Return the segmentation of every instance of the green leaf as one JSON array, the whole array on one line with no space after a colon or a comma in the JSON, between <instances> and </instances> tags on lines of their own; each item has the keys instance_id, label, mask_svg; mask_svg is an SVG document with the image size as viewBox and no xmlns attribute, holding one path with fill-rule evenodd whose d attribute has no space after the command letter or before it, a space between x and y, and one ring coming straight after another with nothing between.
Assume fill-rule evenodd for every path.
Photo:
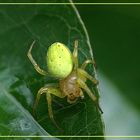
<instances>
[{"instance_id":1,"label":"green leaf","mask_svg":"<svg viewBox=\"0 0 140 140\"><path fill-rule=\"evenodd\" d=\"M48 133L36 122L28 111L24 108L21 105L15 98L4 89L3 90L3 86L1 83L0 87L1 91L0 98L0 108L1 112L0 121L0 135L48 135Z\"/></svg>"},{"instance_id":2,"label":"green leaf","mask_svg":"<svg viewBox=\"0 0 140 140\"><path fill-rule=\"evenodd\" d=\"M0 5L0 20L1 18L0 27L0 96L0 131L1 135L48 135L48 133L52 135L103 135L103 125L100 113L95 106L92 100L85 94L85 100L79 100L76 104L71 105L66 102L66 98L62 99L56 98L58 97L53 97L53 108L55 119L59 125L64 131L63 133L58 130L53 124L50 119L48 115L47 104L45 97L42 95L41 99L37 108L37 117L33 117L32 106L36 97L37 91L47 83L57 82L56 80L48 77L44 77L38 74L35 70L30 62L27 57L27 52L32 42L35 40L37 40L32 52L33 56L42 69L47 69L45 58L48 47L53 43L57 41L61 42L65 44L73 51L73 44L75 39L79 39L79 58L80 64L87 59L93 59L92 52L88 37L87 32L81 19L77 11L74 6L70 5ZM89 66L88 71L91 74L96 75L94 66ZM95 93L98 97L98 90L95 86L94 88L91 83L88 83L90 87Z\"/></svg>"}]
</instances>

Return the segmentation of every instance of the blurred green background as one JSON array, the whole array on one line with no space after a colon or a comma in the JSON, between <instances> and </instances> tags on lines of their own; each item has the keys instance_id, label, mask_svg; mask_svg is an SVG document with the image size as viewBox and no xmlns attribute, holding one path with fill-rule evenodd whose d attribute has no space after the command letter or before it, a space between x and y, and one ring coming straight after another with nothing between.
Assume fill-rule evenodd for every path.
<instances>
[{"instance_id":1,"label":"blurred green background","mask_svg":"<svg viewBox=\"0 0 140 140\"><path fill-rule=\"evenodd\" d=\"M140 135L140 4L138 5L97 5L91 4L93 5L77 5L77 7L88 31L90 39L93 49L94 56L97 64L98 70L98 75L100 79L100 83L101 97L102 107L104 111L103 117L105 121L106 135Z\"/></svg>"}]
</instances>

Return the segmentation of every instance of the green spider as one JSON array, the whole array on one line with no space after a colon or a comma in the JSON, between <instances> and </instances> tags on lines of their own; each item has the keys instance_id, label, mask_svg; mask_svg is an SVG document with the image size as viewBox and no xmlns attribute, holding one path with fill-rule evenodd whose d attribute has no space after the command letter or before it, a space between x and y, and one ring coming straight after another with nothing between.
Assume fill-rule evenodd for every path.
<instances>
[{"instance_id":1,"label":"green spider","mask_svg":"<svg viewBox=\"0 0 140 140\"><path fill-rule=\"evenodd\" d=\"M34 111L40 99L40 96L44 93L46 94L46 98L48 103L48 111L50 118L57 128L60 129L55 120L54 120L52 108L52 99L51 95L54 95L60 98L68 97L67 98L67 102L71 104L76 102L79 97L84 98L84 95L82 89L85 90L85 91L94 102L96 106L97 106L101 113L103 113L98 103L98 99L96 97L89 88L86 83L87 79L91 80L95 86L99 83L98 82L95 78L88 74L85 70L86 66L90 63L94 64L95 63L91 60L85 60L81 67L78 67L78 40L75 40L74 44L74 48L73 55L70 51L68 47L61 43L57 42L52 44L48 49L46 59L48 72L45 71L41 69L33 58L31 52L32 49L34 45L35 41L31 44L30 48L28 51L27 55L29 59L33 65L36 71L42 75L46 76L50 76L51 75L52 77L59 78L59 82L57 85L52 83L53 84L48 84L45 86L39 89L33 108Z\"/></svg>"}]
</instances>

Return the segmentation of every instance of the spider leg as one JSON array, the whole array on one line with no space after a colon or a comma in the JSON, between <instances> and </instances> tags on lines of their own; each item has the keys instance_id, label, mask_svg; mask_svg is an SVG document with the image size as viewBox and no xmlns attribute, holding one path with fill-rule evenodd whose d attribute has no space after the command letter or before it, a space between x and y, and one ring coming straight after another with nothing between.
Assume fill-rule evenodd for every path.
<instances>
[{"instance_id":1,"label":"spider leg","mask_svg":"<svg viewBox=\"0 0 140 140\"><path fill-rule=\"evenodd\" d=\"M94 60L87 59L89 60L86 60L82 63L81 68L81 69L85 69L87 65L91 63L92 64L96 67L96 64Z\"/></svg>"},{"instance_id":2,"label":"spider leg","mask_svg":"<svg viewBox=\"0 0 140 140\"><path fill-rule=\"evenodd\" d=\"M78 40L75 40L74 43L74 48L73 55L74 69L77 70L78 66Z\"/></svg>"},{"instance_id":3,"label":"spider leg","mask_svg":"<svg viewBox=\"0 0 140 140\"><path fill-rule=\"evenodd\" d=\"M49 116L52 121L57 128L62 131L63 130L59 127L54 119L52 108L52 99L51 94L52 94L58 97L63 98L66 96L62 94L58 87L50 85L45 85L47 86L43 87L38 91L34 106L33 107L34 111L39 101L40 97L40 95L43 95L41 94L46 93L46 97L48 104L48 110Z\"/></svg>"},{"instance_id":4,"label":"spider leg","mask_svg":"<svg viewBox=\"0 0 140 140\"><path fill-rule=\"evenodd\" d=\"M52 83L50 84L45 85L45 87L40 88L38 91L35 101L33 105L33 113L35 116L35 111L40 99L41 95L45 93L47 89L47 88L52 87L56 87L54 88L58 87L57 84ZM58 94L58 97L60 93L57 93L54 92L54 95L55 93L57 97L57 94Z\"/></svg>"},{"instance_id":5,"label":"spider leg","mask_svg":"<svg viewBox=\"0 0 140 140\"><path fill-rule=\"evenodd\" d=\"M42 94L46 92L43 92L43 88L41 88L38 92L34 103L33 106L33 113L35 116L35 111L40 99L40 98Z\"/></svg>"},{"instance_id":6,"label":"spider leg","mask_svg":"<svg viewBox=\"0 0 140 140\"><path fill-rule=\"evenodd\" d=\"M82 69L78 69L78 72L81 78L82 76L84 80L85 78L91 80L94 85L97 85L98 84L98 80L95 80L97 79L93 77L84 70Z\"/></svg>"},{"instance_id":7,"label":"spider leg","mask_svg":"<svg viewBox=\"0 0 140 140\"><path fill-rule=\"evenodd\" d=\"M81 99L84 99L84 95L82 89L80 91L80 95Z\"/></svg>"},{"instance_id":8,"label":"spider leg","mask_svg":"<svg viewBox=\"0 0 140 140\"><path fill-rule=\"evenodd\" d=\"M47 72L41 69L33 58L31 52L33 47L35 43L35 42L34 40L30 47L28 51L27 55L29 59L33 65L36 71L42 75L47 75Z\"/></svg>"},{"instance_id":9,"label":"spider leg","mask_svg":"<svg viewBox=\"0 0 140 140\"><path fill-rule=\"evenodd\" d=\"M63 131L58 125L54 119L52 108L52 98L50 93L48 92L46 92L46 97L48 104L48 111L50 118L54 124L59 130Z\"/></svg>"},{"instance_id":10,"label":"spider leg","mask_svg":"<svg viewBox=\"0 0 140 140\"><path fill-rule=\"evenodd\" d=\"M97 107L102 114L103 112L99 105L98 101L96 97L92 92L87 85L88 84L84 84L86 83L80 79L77 80L79 81L77 81L81 88L84 89L89 96L94 102Z\"/></svg>"}]
</instances>

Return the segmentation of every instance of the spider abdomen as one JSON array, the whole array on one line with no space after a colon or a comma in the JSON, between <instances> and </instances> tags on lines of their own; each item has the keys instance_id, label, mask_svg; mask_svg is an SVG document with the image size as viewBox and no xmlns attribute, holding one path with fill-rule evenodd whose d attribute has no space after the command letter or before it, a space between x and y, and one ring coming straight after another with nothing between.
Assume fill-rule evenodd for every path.
<instances>
[{"instance_id":1,"label":"spider abdomen","mask_svg":"<svg viewBox=\"0 0 140 140\"><path fill-rule=\"evenodd\" d=\"M53 76L61 79L66 77L71 73L73 66L72 55L70 51L67 46L61 43L57 42L55 43L53 43L49 48L47 54L46 61L47 59L48 72Z\"/></svg>"}]
</instances>

